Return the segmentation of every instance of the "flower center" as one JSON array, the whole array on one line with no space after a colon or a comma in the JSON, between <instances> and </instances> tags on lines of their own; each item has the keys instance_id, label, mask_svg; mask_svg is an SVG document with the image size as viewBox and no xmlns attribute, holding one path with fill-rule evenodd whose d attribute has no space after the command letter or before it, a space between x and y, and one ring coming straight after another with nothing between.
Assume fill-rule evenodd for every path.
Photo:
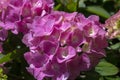
<instances>
[{"instance_id":1,"label":"flower center","mask_svg":"<svg viewBox=\"0 0 120 80\"><path fill-rule=\"evenodd\" d=\"M62 58L66 58L68 54L66 51L63 51L62 54Z\"/></svg>"},{"instance_id":2,"label":"flower center","mask_svg":"<svg viewBox=\"0 0 120 80\"><path fill-rule=\"evenodd\" d=\"M84 42L84 45L82 47L82 51L85 52L89 51L89 45L87 41L85 44Z\"/></svg>"}]
</instances>

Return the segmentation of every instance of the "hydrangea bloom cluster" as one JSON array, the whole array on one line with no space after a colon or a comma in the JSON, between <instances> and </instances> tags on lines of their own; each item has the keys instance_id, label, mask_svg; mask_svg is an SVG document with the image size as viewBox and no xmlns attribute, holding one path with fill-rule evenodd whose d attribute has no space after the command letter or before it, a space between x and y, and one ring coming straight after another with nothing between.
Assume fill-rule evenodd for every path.
<instances>
[{"instance_id":1,"label":"hydrangea bloom cluster","mask_svg":"<svg viewBox=\"0 0 120 80\"><path fill-rule=\"evenodd\" d=\"M3 45L2 41L3 42L7 36L7 31L10 30L15 34L18 34L18 32L22 32L24 34L28 32L29 31L29 27L26 25L30 25L28 24L32 23L33 20L35 16L39 16L41 17L48 14L52 11L53 5L54 4L52 0L0 0L0 53L1 53L3 49L2 48L2 43Z\"/></svg>"},{"instance_id":2,"label":"hydrangea bloom cluster","mask_svg":"<svg viewBox=\"0 0 120 80\"><path fill-rule=\"evenodd\" d=\"M32 22L35 16L41 16L41 17L51 12L53 5L53 1L51 0L1 0L0 3L0 26L7 30L11 30L13 33L18 34L18 32L21 32L26 33L28 30L29 29L27 25Z\"/></svg>"},{"instance_id":3,"label":"hydrangea bloom cluster","mask_svg":"<svg viewBox=\"0 0 120 80\"><path fill-rule=\"evenodd\" d=\"M108 30L107 31L107 37L111 39L113 38L120 37L120 11L117 12L117 13L112 16L107 20L106 19L105 26Z\"/></svg>"},{"instance_id":4,"label":"hydrangea bloom cluster","mask_svg":"<svg viewBox=\"0 0 120 80\"><path fill-rule=\"evenodd\" d=\"M24 55L26 60L30 66L26 69L38 80L42 80L45 78L52 78L52 80L75 80L76 77L79 76L80 72L88 70L97 64L102 57L106 55L105 54L104 48L108 47L107 46L107 44L105 36L105 31L101 24L99 22L99 17L94 15L89 16L88 18L84 17L85 16L81 14L76 12L72 13L68 13L59 11L53 11L53 12L41 18L42 17L36 16L34 19L32 24L28 26L30 27L30 29L28 33L24 35L23 39L22 41L30 48L30 52L25 53L25 55Z\"/></svg>"},{"instance_id":5,"label":"hydrangea bloom cluster","mask_svg":"<svg viewBox=\"0 0 120 80\"><path fill-rule=\"evenodd\" d=\"M18 32L22 32L24 34L23 41L24 45L25 43L28 48L29 46L30 51L25 53L24 55L26 60L30 66L26 69L38 80L42 80L45 78L52 78L52 80L75 80L76 77L79 76L80 72L88 70L97 64L102 57L106 55L104 50L107 46L106 38L105 37L106 31L105 31L103 26L99 22L99 17L94 15L92 15L87 18L82 14L76 12L70 13L59 11L54 11L52 10L53 6L53 0L1 0L0 3L0 52L2 52L2 43L5 39L7 36L7 30L11 30L14 34L18 34Z\"/></svg>"}]
</instances>

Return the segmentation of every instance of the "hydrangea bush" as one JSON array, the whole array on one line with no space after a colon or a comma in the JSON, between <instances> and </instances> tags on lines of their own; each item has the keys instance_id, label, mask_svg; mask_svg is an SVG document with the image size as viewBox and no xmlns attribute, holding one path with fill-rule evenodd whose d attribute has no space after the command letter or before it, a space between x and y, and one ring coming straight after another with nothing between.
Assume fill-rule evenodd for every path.
<instances>
[{"instance_id":1,"label":"hydrangea bush","mask_svg":"<svg viewBox=\"0 0 120 80\"><path fill-rule=\"evenodd\" d=\"M119 24L119 18L120 12L117 13L104 22L106 24L102 24L99 20L99 16L95 15L91 15L87 17L84 16L84 14L78 12L74 12L70 13L62 11L56 11L53 9L55 4L53 0L1 0L0 3L0 53L4 53L5 52L3 48L2 47L5 41L11 32L17 36L19 36L19 34L22 34L22 37L21 42L25 44L26 48L30 48L23 54L26 61L29 65L30 66L24 66L30 74L34 76L35 79L40 80L50 80L48 79L55 80L74 80L79 76L81 72L86 71L88 71L92 69L97 65L101 58L102 58L106 56L105 48L109 47L108 46L108 42L107 39L112 39L118 37L119 37L120 33Z\"/></svg>"}]
</instances>

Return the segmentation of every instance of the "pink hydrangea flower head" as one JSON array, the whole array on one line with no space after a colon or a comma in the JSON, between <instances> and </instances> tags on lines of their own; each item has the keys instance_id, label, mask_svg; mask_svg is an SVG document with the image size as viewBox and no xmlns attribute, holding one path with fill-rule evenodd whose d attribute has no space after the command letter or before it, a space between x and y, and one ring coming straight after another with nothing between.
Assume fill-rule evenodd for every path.
<instances>
[{"instance_id":1,"label":"pink hydrangea flower head","mask_svg":"<svg viewBox=\"0 0 120 80\"><path fill-rule=\"evenodd\" d=\"M105 27L107 28L107 32L106 36L110 39L111 39L115 38L120 37L120 9L118 12L109 18L105 21Z\"/></svg>"},{"instance_id":2,"label":"pink hydrangea flower head","mask_svg":"<svg viewBox=\"0 0 120 80\"><path fill-rule=\"evenodd\" d=\"M70 59L75 56L76 56L76 52L74 48L70 46L66 46L68 47L60 47L57 52L56 54L58 58L57 59L58 62L61 63L62 63Z\"/></svg>"},{"instance_id":3,"label":"pink hydrangea flower head","mask_svg":"<svg viewBox=\"0 0 120 80\"><path fill-rule=\"evenodd\" d=\"M18 34L18 32L20 32L24 33L24 34L28 32L28 28L27 24L32 22L35 16L41 16L41 17L46 15L50 13L52 11L53 7L54 4L52 0L4 0L0 1L0 26L7 30L11 30L13 33Z\"/></svg>"},{"instance_id":4,"label":"pink hydrangea flower head","mask_svg":"<svg viewBox=\"0 0 120 80\"><path fill-rule=\"evenodd\" d=\"M69 74L69 78L67 79L71 80L75 80L76 78L77 77L78 77L81 71L87 71L90 66L90 61L89 57L85 54L80 55L82 56L77 56L72 59L74 60L69 60L67 63L68 66L67 66Z\"/></svg>"},{"instance_id":5,"label":"pink hydrangea flower head","mask_svg":"<svg viewBox=\"0 0 120 80\"><path fill-rule=\"evenodd\" d=\"M0 12L1 14L2 10L6 9L10 0L1 0L0 3Z\"/></svg>"},{"instance_id":6,"label":"pink hydrangea flower head","mask_svg":"<svg viewBox=\"0 0 120 80\"><path fill-rule=\"evenodd\" d=\"M78 14L77 12L71 13L64 12L60 11L53 11L53 12L47 15L42 17L38 16L35 17L33 21L29 26L28 24L29 29L28 33L24 35L23 39L23 43L24 43L29 47L30 51L29 53L25 53L25 58L28 63L30 66L27 68L30 73L38 80L42 80L44 78L50 78L53 80L67 80L67 79L71 80L75 80L76 77L80 75L78 74L82 71L85 71L90 69L96 65L99 61L101 58L105 56L105 53L104 48L108 47L107 46L106 36L105 38L106 30L105 32L104 28L99 21L99 17L94 15L92 15L87 18L82 14ZM40 67L41 63L43 63L42 66L41 65ZM32 56L30 56L31 54L32 52ZM43 61L46 60L45 62Z\"/></svg>"}]
</instances>

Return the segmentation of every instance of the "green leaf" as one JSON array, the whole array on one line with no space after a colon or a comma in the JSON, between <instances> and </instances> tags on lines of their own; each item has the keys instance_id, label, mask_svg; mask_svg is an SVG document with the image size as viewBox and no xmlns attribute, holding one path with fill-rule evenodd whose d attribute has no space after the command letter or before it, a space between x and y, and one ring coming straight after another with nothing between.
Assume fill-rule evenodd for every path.
<instances>
[{"instance_id":1,"label":"green leaf","mask_svg":"<svg viewBox=\"0 0 120 80\"><path fill-rule=\"evenodd\" d=\"M67 4L67 6L68 10L72 12L77 10L77 3L72 1L71 2Z\"/></svg>"},{"instance_id":2,"label":"green leaf","mask_svg":"<svg viewBox=\"0 0 120 80\"><path fill-rule=\"evenodd\" d=\"M102 77L100 77L99 80L104 80L104 78Z\"/></svg>"},{"instance_id":3,"label":"green leaf","mask_svg":"<svg viewBox=\"0 0 120 80\"><path fill-rule=\"evenodd\" d=\"M117 74L119 72L118 68L114 65L105 61L103 61L99 62L99 64L95 67L95 71L99 73L100 75L105 76L109 76Z\"/></svg>"},{"instance_id":4,"label":"green leaf","mask_svg":"<svg viewBox=\"0 0 120 80\"><path fill-rule=\"evenodd\" d=\"M0 59L4 56L1 52L0 54Z\"/></svg>"},{"instance_id":5,"label":"green leaf","mask_svg":"<svg viewBox=\"0 0 120 80\"><path fill-rule=\"evenodd\" d=\"M15 49L14 51L9 53L5 55L2 55L0 58L0 64L6 62L11 61L13 59L17 58L17 56L21 55L15 52L17 51Z\"/></svg>"},{"instance_id":6,"label":"green leaf","mask_svg":"<svg viewBox=\"0 0 120 80\"><path fill-rule=\"evenodd\" d=\"M57 10L63 5L59 4L53 8L55 9L53 10Z\"/></svg>"},{"instance_id":7,"label":"green leaf","mask_svg":"<svg viewBox=\"0 0 120 80\"><path fill-rule=\"evenodd\" d=\"M110 47L110 48L115 50L120 48L120 43L117 43L111 46Z\"/></svg>"},{"instance_id":8,"label":"green leaf","mask_svg":"<svg viewBox=\"0 0 120 80\"><path fill-rule=\"evenodd\" d=\"M110 16L110 14L103 8L99 6L89 6L85 9L88 11L92 13L96 14L105 18L109 18Z\"/></svg>"},{"instance_id":9,"label":"green leaf","mask_svg":"<svg viewBox=\"0 0 120 80\"><path fill-rule=\"evenodd\" d=\"M6 62L10 61L11 59L11 57L12 53L8 53L8 54L3 56L3 54L1 58L0 56L0 64Z\"/></svg>"},{"instance_id":10,"label":"green leaf","mask_svg":"<svg viewBox=\"0 0 120 80\"><path fill-rule=\"evenodd\" d=\"M81 8L85 8L86 6L87 5L83 2L86 0L79 0L79 2L78 7Z\"/></svg>"},{"instance_id":11,"label":"green leaf","mask_svg":"<svg viewBox=\"0 0 120 80\"><path fill-rule=\"evenodd\" d=\"M106 80L120 80L120 77L105 77Z\"/></svg>"},{"instance_id":12,"label":"green leaf","mask_svg":"<svg viewBox=\"0 0 120 80\"><path fill-rule=\"evenodd\" d=\"M7 80L7 75L3 74L3 70L4 69L0 68L0 80Z\"/></svg>"}]
</instances>

